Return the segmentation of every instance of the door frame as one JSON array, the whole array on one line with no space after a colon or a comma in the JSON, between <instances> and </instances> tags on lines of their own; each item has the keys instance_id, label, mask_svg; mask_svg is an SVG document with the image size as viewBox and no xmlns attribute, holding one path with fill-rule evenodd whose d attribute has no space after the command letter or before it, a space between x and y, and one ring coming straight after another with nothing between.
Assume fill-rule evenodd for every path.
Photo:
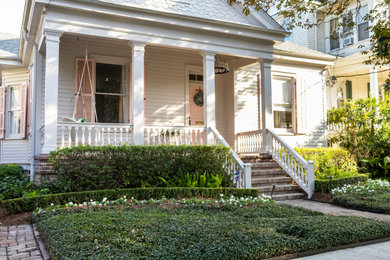
<instances>
[{"instance_id":1,"label":"door frame","mask_svg":"<svg viewBox=\"0 0 390 260\"><path fill-rule=\"evenodd\" d=\"M190 65L185 65L185 87L184 91L185 95L184 101L185 100L184 112L185 114L184 121L184 125L186 126L190 126L189 122L190 120L190 113L189 90L190 84L189 75L192 74L203 75L203 68L202 66ZM202 85L204 86L203 82Z\"/></svg>"}]
</instances>

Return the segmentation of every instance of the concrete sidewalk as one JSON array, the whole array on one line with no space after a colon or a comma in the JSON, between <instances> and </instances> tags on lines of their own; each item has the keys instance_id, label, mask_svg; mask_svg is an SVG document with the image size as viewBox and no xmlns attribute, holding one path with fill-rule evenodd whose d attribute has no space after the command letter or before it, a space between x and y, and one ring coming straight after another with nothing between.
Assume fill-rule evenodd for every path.
<instances>
[{"instance_id":1,"label":"concrete sidewalk","mask_svg":"<svg viewBox=\"0 0 390 260\"><path fill-rule=\"evenodd\" d=\"M353 248L339 250L320 254L301 258L295 258L301 260L390 260L390 241L381 243L369 245Z\"/></svg>"}]
</instances>

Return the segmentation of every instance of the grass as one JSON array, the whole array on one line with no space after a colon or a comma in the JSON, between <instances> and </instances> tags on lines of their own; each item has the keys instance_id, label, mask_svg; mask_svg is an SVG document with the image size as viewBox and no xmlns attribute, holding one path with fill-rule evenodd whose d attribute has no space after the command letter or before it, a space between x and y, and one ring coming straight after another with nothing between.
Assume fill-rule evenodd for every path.
<instances>
[{"instance_id":1,"label":"grass","mask_svg":"<svg viewBox=\"0 0 390 260\"><path fill-rule=\"evenodd\" d=\"M324 215L320 213L284 205L264 205L253 207L242 208L234 206L216 206L196 205L171 207L145 206L137 207L131 206L78 209L62 209L51 212L41 213L36 220L37 226L45 240L47 249L53 259L200 259L260 259L313 249L319 249L390 236L390 223L354 217L340 217Z\"/></svg>"},{"instance_id":2,"label":"grass","mask_svg":"<svg viewBox=\"0 0 390 260\"><path fill-rule=\"evenodd\" d=\"M340 206L361 210L371 211L379 213L390 214L390 190L379 190L372 192L366 192L353 194L349 194L337 195L334 197L332 202Z\"/></svg>"}]
</instances>

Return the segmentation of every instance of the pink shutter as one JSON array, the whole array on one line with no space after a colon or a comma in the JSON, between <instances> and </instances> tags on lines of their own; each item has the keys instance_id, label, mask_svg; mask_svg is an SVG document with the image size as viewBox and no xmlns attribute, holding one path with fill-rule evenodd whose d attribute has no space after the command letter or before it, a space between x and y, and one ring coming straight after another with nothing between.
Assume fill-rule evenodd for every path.
<instances>
[{"instance_id":1,"label":"pink shutter","mask_svg":"<svg viewBox=\"0 0 390 260\"><path fill-rule=\"evenodd\" d=\"M23 84L21 87L21 96L22 100L21 101L20 120L20 136L22 139L26 138L27 126L27 98L28 88L28 84Z\"/></svg>"},{"instance_id":2,"label":"pink shutter","mask_svg":"<svg viewBox=\"0 0 390 260\"><path fill-rule=\"evenodd\" d=\"M305 88L306 86L305 79L301 76L299 74L295 80L295 87L296 97L295 104L296 126L296 133L299 134L306 134L307 129L306 114L306 93Z\"/></svg>"},{"instance_id":3,"label":"pink shutter","mask_svg":"<svg viewBox=\"0 0 390 260\"><path fill-rule=\"evenodd\" d=\"M6 94L6 90L5 86L0 86L0 139L4 139L5 135L5 106Z\"/></svg>"},{"instance_id":4,"label":"pink shutter","mask_svg":"<svg viewBox=\"0 0 390 260\"><path fill-rule=\"evenodd\" d=\"M95 122L95 116L92 97L93 97L95 88L95 65L94 60L90 59L88 61L89 70L91 74L92 88L92 92L91 90L89 73L87 67L84 68L85 63L85 59L76 59L75 72L75 103L77 101L76 108L75 118L86 118L88 122ZM80 93L77 99L77 95L77 94L81 85ZM82 79L83 71L84 69L84 75Z\"/></svg>"},{"instance_id":5,"label":"pink shutter","mask_svg":"<svg viewBox=\"0 0 390 260\"><path fill-rule=\"evenodd\" d=\"M28 97L27 110L27 134L31 134L32 130L32 118L33 108L32 110L33 104L33 98L32 94L33 92L32 87L33 89L32 79L32 75L30 71L29 79L28 90L27 99Z\"/></svg>"}]
</instances>

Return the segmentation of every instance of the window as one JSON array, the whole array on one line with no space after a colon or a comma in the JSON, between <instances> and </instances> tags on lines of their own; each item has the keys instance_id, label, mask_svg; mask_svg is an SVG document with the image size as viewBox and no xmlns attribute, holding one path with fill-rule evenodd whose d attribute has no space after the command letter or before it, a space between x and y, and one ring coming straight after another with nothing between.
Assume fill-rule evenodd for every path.
<instances>
[{"instance_id":1,"label":"window","mask_svg":"<svg viewBox=\"0 0 390 260\"><path fill-rule=\"evenodd\" d=\"M352 12L348 12L348 13L343 15L343 44L344 47L350 45L354 43L353 26L354 22L353 21L353 17Z\"/></svg>"},{"instance_id":2,"label":"window","mask_svg":"<svg viewBox=\"0 0 390 260\"><path fill-rule=\"evenodd\" d=\"M358 34L358 40L360 41L365 40L369 38L369 29L368 31L369 24L368 19L367 21L366 17L368 14L368 5L363 5L359 10L357 16Z\"/></svg>"},{"instance_id":3,"label":"window","mask_svg":"<svg viewBox=\"0 0 390 260\"><path fill-rule=\"evenodd\" d=\"M336 19L332 19L330 22L330 50L338 49L340 46L339 38L338 25L338 20Z\"/></svg>"},{"instance_id":4,"label":"window","mask_svg":"<svg viewBox=\"0 0 390 260\"><path fill-rule=\"evenodd\" d=\"M292 129L293 125L292 120L292 109L293 105L292 86L292 79L285 77L277 77L273 79L273 93L272 97L273 101L274 126L275 128Z\"/></svg>"},{"instance_id":5,"label":"window","mask_svg":"<svg viewBox=\"0 0 390 260\"><path fill-rule=\"evenodd\" d=\"M349 100L347 99L351 100L352 98L352 82L348 80L346 82L346 99Z\"/></svg>"},{"instance_id":6,"label":"window","mask_svg":"<svg viewBox=\"0 0 390 260\"><path fill-rule=\"evenodd\" d=\"M21 129L21 111L22 99L21 86L12 86L10 87L9 88L9 96L8 103L9 101L8 110L8 137L15 137L20 135Z\"/></svg>"}]
</instances>

